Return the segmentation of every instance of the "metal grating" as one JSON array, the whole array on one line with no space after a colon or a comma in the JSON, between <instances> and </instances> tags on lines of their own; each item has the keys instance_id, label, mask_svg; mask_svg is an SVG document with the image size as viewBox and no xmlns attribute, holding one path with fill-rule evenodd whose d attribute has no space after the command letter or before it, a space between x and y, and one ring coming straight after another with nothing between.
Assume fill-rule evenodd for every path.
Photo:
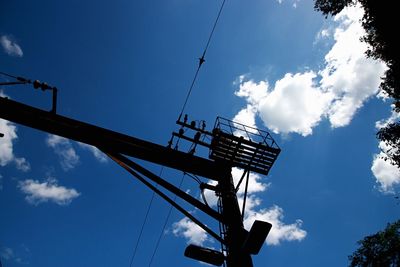
<instances>
[{"instance_id":1,"label":"metal grating","mask_svg":"<svg viewBox=\"0 0 400 267\"><path fill-rule=\"evenodd\" d=\"M281 150L272 137L268 132L264 131L219 117L216 120L212 134L212 139L209 158L214 160L223 161L233 167L237 167L263 174L267 174L275 161Z\"/></svg>"}]
</instances>

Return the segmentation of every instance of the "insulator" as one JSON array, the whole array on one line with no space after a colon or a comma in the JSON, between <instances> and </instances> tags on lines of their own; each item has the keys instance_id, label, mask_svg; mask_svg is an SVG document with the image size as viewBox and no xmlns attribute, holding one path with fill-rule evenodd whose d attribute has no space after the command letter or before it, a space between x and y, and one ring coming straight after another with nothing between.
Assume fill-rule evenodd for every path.
<instances>
[{"instance_id":1,"label":"insulator","mask_svg":"<svg viewBox=\"0 0 400 267\"><path fill-rule=\"evenodd\" d=\"M202 121L202 129L203 131L206 127L206 125L205 121Z\"/></svg>"},{"instance_id":2,"label":"insulator","mask_svg":"<svg viewBox=\"0 0 400 267\"><path fill-rule=\"evenodd\" d=\"M196 132L195 137L194 135L194 139L196 142L199 141L200 137L201 137L201 133L200 132Z\"/></svg>"},{"instance_id":3,"label":"insulator","mask_svg":"<svg viewBox=\"0 0 400 267\"><path fill-rule=\"evenodd\" d=\"M39 80L35 80L33 83L33 87L36 89L39 89L37 88L41 87L41 82Z\"/></svg>"},{"instance_id":4,"label":"insulator","mask_svg":"<svg viewBox=\"0 0 400 267\"><path fill-rule=\"evenodd\" d=\"M44 90L42 91L49 89L50 89L50 88L46 82L43 82L41 85L41 90Z\"/></svg>"}]
</instances>

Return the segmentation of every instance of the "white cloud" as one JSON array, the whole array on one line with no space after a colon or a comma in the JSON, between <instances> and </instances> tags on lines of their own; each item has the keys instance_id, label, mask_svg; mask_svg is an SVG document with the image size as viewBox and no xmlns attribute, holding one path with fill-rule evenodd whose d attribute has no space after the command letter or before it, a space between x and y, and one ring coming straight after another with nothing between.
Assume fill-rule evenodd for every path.
<instances>
[{"instance_id":1,"label":"white cloud","mask_svg":"<svg viewBox=\"0 0 400 267\"><path fill-rule=\"evenodd\" d=\"M241 75L238 80L239 80L240 87L238 91L235 92L235 95L246 99L246 100L249 104L250 105L254 107L258 107L260 100L268 96L268 93L269 85L268 81L260 81L259 83L255 83L252 81L245 81L246 77L243 75Z\"/></svg>"},{"instance_id":2,"label":"white cloud","mask_svg":"<svg viewBox=\"0 0 400 267\"><path fill-rule=\"evenodd\" d=\"M37 180L28 179L24 181L20 181L18 185L19 189L27 196L25 198L29 204L37 205L43 202L53 202L60 205L66 205L70 204L73 199L77 198L81 194L72 188L67 188L63 186L59 186L54 178L41 183Z\"/></svg>"},{"instance_id":3,"label":"white cloud","mask_svg":"<svg viewBox=\"0 0 400 267\"><path fill-rule=\"evenodd\" d=\"M108 161L107 158L103 152L102 152L97 148L93 146L86 144L78 142L78 145L82 148L91 152L96 159L100 162L104 163Z\"/></svg>"},{"instance_id":4,"label":"white cloud","mask_svg":"<svg viewBox=\"0 0 400 267\"><path fill-rule=\"evenodd\" d=\"M173 233L175 236L179 236L183 237L187 239L187 243L195 244L197 245L201 245L206 241L208 240L208 237L205 231L196 224L187 218L184 218L179 221L174 223L173 226Z\"/></svg>"},{"instance_id":5,"label":"white cloud","mask_svg":"<svg viewBox=\"0 0 400 267\"><path fill-rule=\"evenodd\" d=\"M386 67L382 62L367 58L364 53L367 49L367 44L360 41L361 36L365 33L361 25L362 9L358 6L346 8L333 19L339 24L333 32L334 44L325 57L325 67L321 70L296 73L288 73L271 87L267 81L256 82L252 80L245 80L243 75L239 79L239 89L235 94L246 99L248 105L238 113L238 117L247 118L250 123L256 120L251 116L258 114L266 126L276 133L286 134L291 133L296 133L306 136L312 134L312 129L319 124L322 119L328 118L333 128L347 126L357 111L369 97L376 95ZM319 35L324 38L330 36L328 31L321 31Z\"/></svg>"},{"instance_id":6,"label":"white cloud","mask_svg":"<svg viewBox=\"0 0 400 267\"><path fill-rule=\"evenodd\" d=\"M272 228L266 240L267 244L272 245L279 245L283 241L301 241L306 237L307 233L306 231L301 229L302 221L298 220L292 224L285 224L282 222L283 218L283 209L275 205L268 209L263 209L256 212L254 211L250 211L244 222L246 228L250 229L254 221L255 220L259 220L266 221L272 224Z\"/></svg>"},{"instance_id":7,"label":"white cloud","mask_svg":"<svg viewBox=\"0 0 400 267\"><path fill-rule=\"evenodd\" d=\"M79 163L79 157L76 152L71 143L68 139L58 136L49 134L47 138L46 139L46 143L49 147L53 148L54 151L58 156L60 160L61 167L66 171L67 171L76 167Z\"/></svg>"},{"instance_id":8,"label":"white cloud","mask_svg":"<svg viewBox=\"0 0 400 267\"><path fill-rule=\"evenodd\" d=\"M232 133L236 136L242 136L246 138L252 138L251 134L249 137L248 133L254 133L255 132L256 124L256 113L257 111L250 105L248 105L248 106L240 111L236 115L232 120L236 123L232 124L237 128ZM250 127L244 127L244 125L248 126Z\"/></svg>"},{"instance_id":9,"label":"white cloud","mask_svg":"<svg viewBox=\"0 0 400 267\"><path fill-rule=\"evenodd\" d=\"M330 37L331 37L332 33L332 29L330 28L324 28L322 29L318 32L316 36L313 44L315 45L320 42Z\"/></svg>"},{"instance_id":10,"label":"white cloud","mask_svg":"<svg viewBox=\"0 0 400 267\"><path fill-rule=\"evenodd\" d=\"M20 46L14 41L12 37L7 35L4 35L0 37L0 44L2 45L3 49L8 55L13 56L21 57L23 56L23 52Z\"/></svg>"},{"instance_id":11,"label":"white cloud","mask_svg":"<svg viewBox=\"0 0 400 267\"><path fill-rule=\"evenodd\" d=\"M14 162L15 162L17 169L23 171L23 172L27 172L30 171L31 167L29 162L24 158L15 158Z\"/></svg>"},{"instance_id":12,"label":"white cloud","mask_svg":"<svg viewBox=\"0 0 400 267\"><path fill-rule=\"evenodd\" d=\"M295 132L305 136L312 133L312 128L317 125L324 113L331 98L331 94L323 92L315 87L313 80L317 75L313 72L304 72L306 73L287 74L280 80L276 82L273 90L264 98L260 100L259 108L260 116L266 126L276 133L286 133Z\"/></svg>"}]
</instances>

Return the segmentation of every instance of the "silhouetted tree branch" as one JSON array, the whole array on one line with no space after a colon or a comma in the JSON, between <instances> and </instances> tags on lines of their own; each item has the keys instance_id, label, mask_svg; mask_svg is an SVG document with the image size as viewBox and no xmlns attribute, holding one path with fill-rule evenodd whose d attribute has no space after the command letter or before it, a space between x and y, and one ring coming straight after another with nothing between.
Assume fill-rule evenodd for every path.
<instances>
[{"instance_id":1,"label":"silhouetted tree branch","mask_svg":"<svg viewBox=\"0 0 400 267\"><path fill-rule=\"evenodd\" d=\"M383 266L388 267L395 267L400 266L400 220L399 220L391 224L388 224L385 230L379 232L373 235L365 237L363 240L357 241L360 246L349 258L351 267Z\"/></svg>"}]
</instances>

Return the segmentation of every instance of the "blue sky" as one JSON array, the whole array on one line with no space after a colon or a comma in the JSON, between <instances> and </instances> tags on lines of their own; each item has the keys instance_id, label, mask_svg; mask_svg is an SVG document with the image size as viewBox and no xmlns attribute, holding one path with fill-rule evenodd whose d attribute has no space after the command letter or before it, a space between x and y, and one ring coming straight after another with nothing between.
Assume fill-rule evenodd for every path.
<instances>
[{"instance_id":1,"label":"blue sky","mask_svg":"<svg viewBox=\"0 0 400 267\"><path fill-rule=\"evenodd\" d=\"M391 112L390 103L378 90L379 78L386 68L383 64L364 57L365 45L358 40L363 31L358 22L361 13L358 7L347 9L334 18L327 19L313 10L313 1L284 0L280 1L267 0L244 1L227 1L186 110L191 119L205 120L211 128L217 115L269 130L283 150L268 177L252 175L245 224L248 228L255 219L271 221L273 228L260 254L254 258L255 266L346 266L348 257L356 248L356 241L383 228L387 223L398 219L399 204L394 197L400 182L400 171L379 158L380 148L389 150L374 137L377 129L395 117ZM2 1L0 12L0 71L44 81L59 88L59 114L118 131L159 144L167 144L172 131L177 129L175 122L222 1L171 0L167 1L73 1ZM94 148L1 120L0 131L6 135L0 140L0 256L3 266L128 266L152 193ZM151 266L204 266L182 255L188 241L212 247L219 246L176 211L173 210ZM154 201L132 266L148 266L169 209L164 201L157 197ZM51 93L36 91L29 86L1 87L1 95L47 110L51 107ZM200 193L195 183L186 177L181 186L197 198ZM166 168L162 176L178 185L183 174ZM142 163L157 174L161 167ZM9 81L8 77L0 76L0 82ZM207 197L211 205L214 200L209 192ZM200 216L213 228L213 222ZM233 170L234 177L240 175L239 170Z\"/></svg>"}]
</instances>

